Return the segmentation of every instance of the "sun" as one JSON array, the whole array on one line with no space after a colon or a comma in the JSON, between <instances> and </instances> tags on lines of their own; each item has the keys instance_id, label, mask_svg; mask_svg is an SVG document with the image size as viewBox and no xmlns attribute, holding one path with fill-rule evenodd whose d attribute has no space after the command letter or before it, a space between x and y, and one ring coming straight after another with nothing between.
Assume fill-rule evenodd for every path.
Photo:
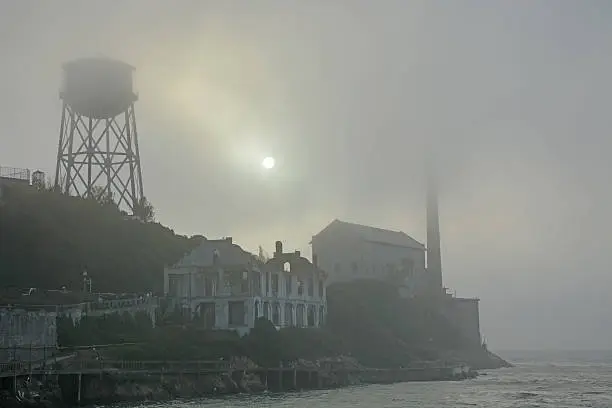
<instances>
[{"instance_id":1,"label":"sun","mask_svg":"<svg viewBox=\"0 0 612 408\"><path fill-rule=\"evenodd\" d=\"M272 157L265 157L262 162L261 164L263 168L267 169L271 169L275 167L275 159Z\"/></svg>"}]
</instances>

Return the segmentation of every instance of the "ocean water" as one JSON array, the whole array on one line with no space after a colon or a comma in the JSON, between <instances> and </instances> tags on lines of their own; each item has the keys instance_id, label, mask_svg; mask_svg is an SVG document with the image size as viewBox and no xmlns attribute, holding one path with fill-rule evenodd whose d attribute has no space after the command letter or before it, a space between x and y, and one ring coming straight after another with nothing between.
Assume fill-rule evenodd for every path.
<instances>
[{"instance_id":1,"label":"ocean water","mask_svg":"<svg viewBox=\"0 0 612 408\"><path fill-rule=\"evenodd\" d=\"M389 385L358 386L335 390L301 392L297 393L248 395L217 399L206 399L134 405L121 405L113 407L180 408L263 407L277 408L326 407L332 408L365 407L379 408L414 407L424 408L465 407L517 408L528 407L553 407L557 408L578 407L612 408L612 352L508 352L501 355L517 366L513 368L485 371L476 379L459 382L406 383Z\"/></svg>"}]
</instances>

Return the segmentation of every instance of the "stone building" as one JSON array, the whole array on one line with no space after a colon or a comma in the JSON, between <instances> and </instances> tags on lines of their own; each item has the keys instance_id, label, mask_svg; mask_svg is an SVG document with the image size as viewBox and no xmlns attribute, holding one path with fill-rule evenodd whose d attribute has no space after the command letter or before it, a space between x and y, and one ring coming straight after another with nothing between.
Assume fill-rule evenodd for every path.
<instances>
[{"instance_id":1,"label":"stone building","mask_svg":"<svg viewBox=\"0 0 612 408\"><path fill-rule=\"evenodd\" d=\"M42 310L33 311L22 309L5 307L0 309L0 362L4 361L19 360L25 361L42 359L51 355L56 351L57 345L57 324L56 313Z\"/></svg>"},{"instance_id":2,"label":"stone building","mask_svg":"<svg viewBox=\"0 0 612 408\"><path fill-rule=\"evenodd\" d=\"M376 279L391 282L397 285L403 295L411 297L417 294L425 284L425 246L403 232L378 228L341 221L336 219L317 234L313 236L311 241L313 257L321 268L329 273L328 284L359 279Z\"/></svg>"},{"instance_id":3,"label":"stone building","mask_svg":"<svg viewBox=\"0 0 612 408\"><path fill-rule=\"evenodd\" d=\"M205 240L198 246L174 265L165 269L164 276L164 291L171 304L177 306L205 328L216 329L231 329L245 335L254 325L256 318L263 317L269 319L277 327L295 326L300 327L317 327L324 321L326 310L325 291L324 284L325 274L297 252L291 253L282 253L282 244L278 242L274 257L265 263L232 242L232 237L218 240Z\"/></svg>"}]
</instances>

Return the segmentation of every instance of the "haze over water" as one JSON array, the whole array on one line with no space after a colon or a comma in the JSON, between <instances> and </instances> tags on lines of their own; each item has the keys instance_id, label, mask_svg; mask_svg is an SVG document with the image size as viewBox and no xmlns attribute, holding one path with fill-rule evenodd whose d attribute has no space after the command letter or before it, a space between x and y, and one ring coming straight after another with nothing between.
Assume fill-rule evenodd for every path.
<instances>
[{"instance_id":1,"label":"haze over water","mask_svg":"<svg viewBox=\"0 0 612 408\"><path fill-rule=\"evenodd\" d=\"M121 405L125 407L174 408L218 408L241 407L300 408L321 407L325 408L378 407L392 408L409 407L428 408L461 407L514 408L541 407L568 408L579 407L608 408L612 406L612 352L516 352L503 355L515 363L517 367L484 372L478 379L458 382L433 382L362 386L326 391L312 391L299 393L248 395L222 399L209 399L138 405Z\"/></svg>"}]
</instances>

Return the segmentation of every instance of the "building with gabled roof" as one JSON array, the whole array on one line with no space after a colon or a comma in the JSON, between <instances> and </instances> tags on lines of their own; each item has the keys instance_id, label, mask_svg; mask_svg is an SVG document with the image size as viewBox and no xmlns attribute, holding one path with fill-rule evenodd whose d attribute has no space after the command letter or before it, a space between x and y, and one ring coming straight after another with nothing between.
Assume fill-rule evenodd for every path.
<instances>
[{"instance_id":1,"label":"building with gabled roof","mask_svg":"<svg viewBox=\"0 0 612 408\"><path fill-rule=\"evenodd\" d=\"M373 227L342 221L336 219L317 234L313 236L311 241L313 258L319 266L329 274L328 284L338 282L360 279L377 279L396 283L403 294L410 297L415 295L425 283L425 246L404 232Z\"/></svg>"}]
</instances>

